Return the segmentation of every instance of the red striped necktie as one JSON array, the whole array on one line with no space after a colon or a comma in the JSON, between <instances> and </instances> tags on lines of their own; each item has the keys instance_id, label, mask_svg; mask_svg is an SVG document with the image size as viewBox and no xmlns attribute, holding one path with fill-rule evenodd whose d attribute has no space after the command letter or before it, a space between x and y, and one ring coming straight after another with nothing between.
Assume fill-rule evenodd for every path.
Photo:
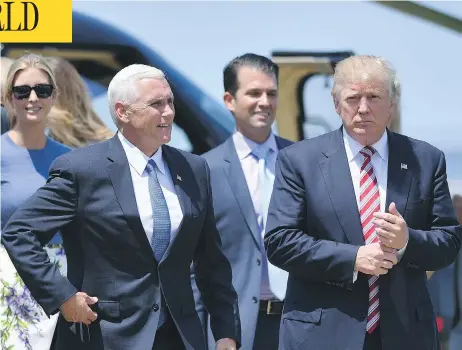
<instances>
[{"instance_id":1,"label":"red striped necktie","mask_svg":"<svg viewBox=\"0 0 462 350\"><path fill-rule=\"evenodd\" d=\"M372 157L376 150L368 145L359 152L365 157L361 167L360 178L360 215L364 238L366 245L377 242L376 227L372 222L374 213L380 211L380 199L376 176L375 176L371 161ZM369 276L369 303L366 329L368 333L372 333L378 325L380 316L379 303L379 291L378 276Z\"/></svg>"}]
</instances>

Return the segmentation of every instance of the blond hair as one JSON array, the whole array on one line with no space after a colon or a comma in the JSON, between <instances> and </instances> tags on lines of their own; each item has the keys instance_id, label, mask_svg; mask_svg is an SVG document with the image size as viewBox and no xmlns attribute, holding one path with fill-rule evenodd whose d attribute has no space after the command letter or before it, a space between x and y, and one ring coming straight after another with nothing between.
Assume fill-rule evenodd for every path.
<instances>
[{"instance_id":1,"label":"blond hair","mask_svg":"<svg viewBox=\"0 0 462 350\"><path fill-rule=\"evenodd\" d=\"M86 85L75 67L70 63L62 58L54 57L47 57L46 60L54 72L60 92L48 116L49 136L59 142L74 148L86 146L90 143L99 142L111 138L114 134L103 122L94 110L92 106L92 102L87 90Z\"/></svg>"},{"instance_id":2,"label":"blond hair","mask_svg":"<svg viewBox=\"0 0 462 350\"><path fill-rule=\"evenodd\" d=\"M3 105L3 92L6 88L7 74L10 68L14 61L14 60L8 57L0 57L0 101Z\"/></svg>"},{"instance_id":3,"label":"blond hair","mask_svg":"<svg viewBox=\"0 0 462 350\"><path fill-rule=\"evenodd\" d=\"M30 53L26 53L13 62L8 71L6 78L5 87L2 92L3 100L8 111L9 119L10 117L11 129L16 125L16 117L14 116L12 102L12 89L18 73L29 68L36 68L43 71L48 76L50 84L54 86L53 93L55 95L59 93L55 77L52 70L45 60L45 58L40 55Z\"/></svg>"},{"instance_id":4,"label":"blond hair","mask_svg":"<svg viewBox=\"0 0 462 350\"><path fill-rule=\"evenodd\" d=\"M347 84L363 81L377 81L387 83L389 88L389 92L390 102L394 104L395 108L395 112L393 117L399 117L401 98L401 87L395 70L389 61L382 57L370 55L358 55L354 56L351 56L341 61L336 65L333 79L334 81L332 91L332 95L338 99L342 90Z\"/></svg>"}]
</instances>

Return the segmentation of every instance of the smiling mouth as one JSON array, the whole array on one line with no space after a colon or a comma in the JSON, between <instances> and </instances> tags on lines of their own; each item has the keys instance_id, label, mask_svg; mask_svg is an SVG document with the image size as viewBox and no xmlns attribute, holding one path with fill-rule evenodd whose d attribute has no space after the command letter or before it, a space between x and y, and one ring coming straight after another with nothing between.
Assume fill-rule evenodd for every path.
<instances>
[{"instance_id":1,"label":"smiling mouth","mask_svg":"<svg viewBox=\"0 0 462 350\"><path fill-rule=\"evenodd\" d=\"M270 114L269 112L257 112L253 114L256 116L267 118L271 115Z\"/></svg>"},{"instance_id":2,"label":"smiling mouth","mask_svg":"<svg viewBox=\"0 0 462 350\"><path fill-rule=\"evenodd\" d=\"M158 124L157 127L163 128L167 128L171 125L169 124Z\"/></svg>"},{"instance_id":3,"label":"smiling mouth","mask_svg":"<svg viewBox=\"0 0 462 350\"><path fill-rule=\"evenodd\" d=\"M41 110L41 107L28 107L25 109L29 112L37 112Z\"/></svg>"}]
</instances>

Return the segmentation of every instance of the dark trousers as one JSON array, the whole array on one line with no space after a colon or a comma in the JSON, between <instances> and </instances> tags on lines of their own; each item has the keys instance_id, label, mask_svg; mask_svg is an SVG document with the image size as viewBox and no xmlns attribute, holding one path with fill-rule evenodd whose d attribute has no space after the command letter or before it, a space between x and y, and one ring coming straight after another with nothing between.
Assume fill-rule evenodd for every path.
<instances>
[{"instance_id":1,"label":"dark trousers","mask_svg":"<svg viewBox=\"0 0 462 350\"><path fill-rule=\"evenodd\" d=\"M153 350L184 350L185 348L184 344L174 322L171 317L168 317L166 322L157 330L153 347Z\"/></svg>"},{"instance_id":2,"label":"dark trousers","mask_svg":"<svg viewBox=\"0 0 462 350\"><path fill-rule=\"evenodd\" d=\"M365 341L363 349L366 350L382 350L381 341L381 337L380 326L376 328L372 334L366 333Z\"/></svg>"},{"instance_id":3,"label":"dark trousers","mask_svg":"<svg viewBox=\"0 0 462 350\"><path fill-rule=\"evenodd\" d=\"M281 316L280 314L276 315L271 314L269 315L263 311L259 311L254 342L253 350L278 350L279 331Z\"/></svg>"}]
</instances>

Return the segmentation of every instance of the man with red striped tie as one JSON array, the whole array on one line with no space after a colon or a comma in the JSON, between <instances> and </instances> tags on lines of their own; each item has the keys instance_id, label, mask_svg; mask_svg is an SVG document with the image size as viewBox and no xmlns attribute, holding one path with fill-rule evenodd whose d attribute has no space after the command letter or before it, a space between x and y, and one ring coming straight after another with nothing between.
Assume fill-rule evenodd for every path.
<instances>
[{"instance_id":1,"label":"man with red striped tie","mask_svg":"<svg viewBox=\"0 0 462 350\"><path fill-rule=\"evenodd\" d=\"M447 266L455 260L461 245L461 228L457 222L446 179L446 166L444 153L429 144L390 131L387 127L400 108L400 87L395 70L386 59L372 56L352 56L338 63L335 70L332 94L336 111L342 119L342 128L312 139L302 141L279 151L273 192L268 214L265 242L268 258L271 263L289 272L289 276L280 331L279 349L292 350L438 350L439 346L435 317L426 284L426 270L434 271Z\"/></svg>"}]
</instances>

